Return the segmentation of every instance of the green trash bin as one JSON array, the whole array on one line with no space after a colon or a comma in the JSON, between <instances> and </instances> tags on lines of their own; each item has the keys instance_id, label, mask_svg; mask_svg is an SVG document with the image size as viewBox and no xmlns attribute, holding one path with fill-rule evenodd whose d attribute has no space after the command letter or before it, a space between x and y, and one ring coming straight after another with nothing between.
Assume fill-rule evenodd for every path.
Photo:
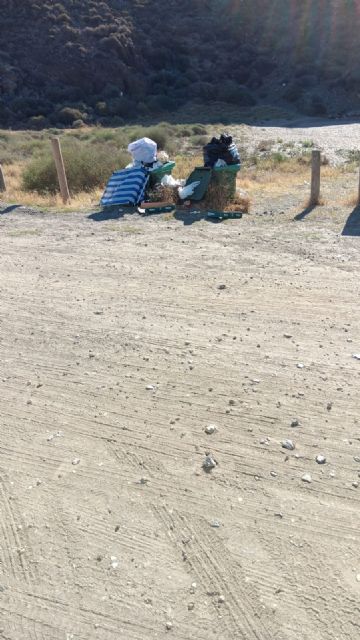
<instances>
[{"instance_id":1,"label":"green trash bin","mask_svg":"<svg viewBox=\"0 0 360 640\"><path fill-rule=\"evenodd\" d=\"M212 175L212 183L225 191L229 200L234 200L236 193L236 183L237 175L240 170L241 166L240 164L235 164L233 165L228 165L221 167L214 167Z\"/></svg>"},{"instance_id":2,"label":"green trash bin","mask_svg":"<svg viewBox=\"0 0 360 640\"><path fill-rule=\"evenodd\" d=\"M167 162L160 167L150 172L150 187L154 187L157 184L161 183L162 178L166 175L171 175L172 172L177 163L174 162Z\"/></svg>"}]
</instances>

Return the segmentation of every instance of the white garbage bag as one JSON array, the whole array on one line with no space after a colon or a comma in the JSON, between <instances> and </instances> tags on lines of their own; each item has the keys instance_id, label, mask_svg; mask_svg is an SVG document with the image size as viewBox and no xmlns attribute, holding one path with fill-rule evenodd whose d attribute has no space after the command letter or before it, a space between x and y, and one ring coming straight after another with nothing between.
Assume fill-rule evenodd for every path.
<instances>
[{"instance_id":1,"label":"white garbage bag","mask_svg":"<svg viewBox=\"0 0 360 640\"><path fill-rule=\"evenodd\" d=\"M196 181L184 187L179 187L178 192L180 199L184 200L190 197L194 192L196 188L200 183L200 181Z\"/></svg>"},{"instance_id":2,"label":"white garbage bag","mask_svg":"<svg viewBox=\"0 0 360 640\"><path fill-rule=\"evenodd\" d=\"M173 176L167 174L165 175L164 175L161 181L161 185L167 187L177 187L182 186L185 184L185 180L177 180L173 178Z\"/></svg>"},{"instance_id":3,"label":"white garbage bag","mask_svg":"<svg viewBox=\"0 0 360 640\"><path fill-rule=\"evenodd\" d=\"M137 140L133 142L128 145L128 151L132 156L134 161L142 162L148 164L155 162L157 158L157 144L152 140L148 138L144 137L144 138Z\"/></svg>"}]
</instances>

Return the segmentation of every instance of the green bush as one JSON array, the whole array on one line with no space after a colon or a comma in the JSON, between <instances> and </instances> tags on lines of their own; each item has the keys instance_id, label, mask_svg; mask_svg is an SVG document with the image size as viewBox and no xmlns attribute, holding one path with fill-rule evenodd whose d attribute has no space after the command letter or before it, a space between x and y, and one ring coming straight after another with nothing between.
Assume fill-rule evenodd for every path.
<instances>
[{"instance_id":1,"label":"green bush","mask_svg":"<svg viewBox=\"0 0 360 640\"><path fill-rule=\"evenodd\" d=\"M56 115L57 121L65 125L72 125L74 121L79 120L83 118L83 114L80 110L68 107L65 107L58 111Z\"/></svg>"},{"instance_id":2,"label":"green bush","mask_svg":"<svg viewBox=\"0 0 360 640\"><path fill-rule=\"evenodd\" d=\"M207 130L205 126L201 125L193 125L192 128L193 134L196 135L205 135L207 134Z\"/></svg>"},{"instance_id":3,"label":"green bush","mask_svg":"<svg viewBox=\"0 0 360 640\"><path fill-rule=\"evenodd\" d=\"M104 186L114 170L123 168L129 161L129 155L123 151L119 151L115 146L99 144L92 144L80 142L72 137L63 141L62 148L69 188L72 193L87 191ZM50 193L55 194L58 190L58 183L54 161L50 150L47 149L29 162L22 175L23 188L27 191L35 191L42 194Z\"/></svg>"},{"instance_id":4,"label":"green bush","mask_svg":"<svg viewBox=\"0 0 360 640\"><path fill-rule=\"evenodd\" d=\"M163 127L158 126L156 127L152 127L146 130L146 136L156 142L159 150L163 150L167 148L169 140L169 135L167 130Z\"/></svg>"}]
</instances>

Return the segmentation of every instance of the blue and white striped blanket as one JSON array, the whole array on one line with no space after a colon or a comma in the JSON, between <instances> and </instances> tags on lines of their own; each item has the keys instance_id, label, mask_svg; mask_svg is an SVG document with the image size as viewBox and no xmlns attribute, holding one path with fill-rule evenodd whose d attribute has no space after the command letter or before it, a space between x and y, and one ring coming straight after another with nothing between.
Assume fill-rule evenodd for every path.
<instances>
[{"instance_id":1,"label":"blue and white striped blanket","mask_svg":"<svg viewBox=\"0 0 360 640\"><path fill-rule=\"evenodd\" d=\"M146 188L149 178L149 174L147 170L142 167L135 167L114 172L107 185L100 203L103 207L117 205L135 205L141 202L144 198Z\"/></svg>"}]
</instances>

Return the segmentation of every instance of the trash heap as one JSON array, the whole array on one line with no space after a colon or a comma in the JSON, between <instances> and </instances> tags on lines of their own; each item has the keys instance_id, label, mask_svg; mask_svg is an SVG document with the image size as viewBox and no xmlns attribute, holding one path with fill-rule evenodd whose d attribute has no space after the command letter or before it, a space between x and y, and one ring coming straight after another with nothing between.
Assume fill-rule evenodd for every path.
<instances>
[{"instance_id":1,"label":"trash heap","mask_svg":"<svg viewBox=\"0 0 360 640\"><path fill-rule=\"evenodd\" d=\"M205 199L207 192L222 194L219 201L227 202L234 198L236 190L236 177L241 165L239 152L230 134L223 133L218 138L214 137L203 147L204 165L193 170L187 179L175 180L171 174L175 164L164 151L158 153L156 142L146 137L135 141L129 144L128 150L132 157L132 161L125 169L114 172L107 185L101 201L103 207L119 205L137 206L140 213L153 213L173 210L177 204L199 202ZM212 212L217 218L216 212Z\"/></svg>"}]
</instances>

